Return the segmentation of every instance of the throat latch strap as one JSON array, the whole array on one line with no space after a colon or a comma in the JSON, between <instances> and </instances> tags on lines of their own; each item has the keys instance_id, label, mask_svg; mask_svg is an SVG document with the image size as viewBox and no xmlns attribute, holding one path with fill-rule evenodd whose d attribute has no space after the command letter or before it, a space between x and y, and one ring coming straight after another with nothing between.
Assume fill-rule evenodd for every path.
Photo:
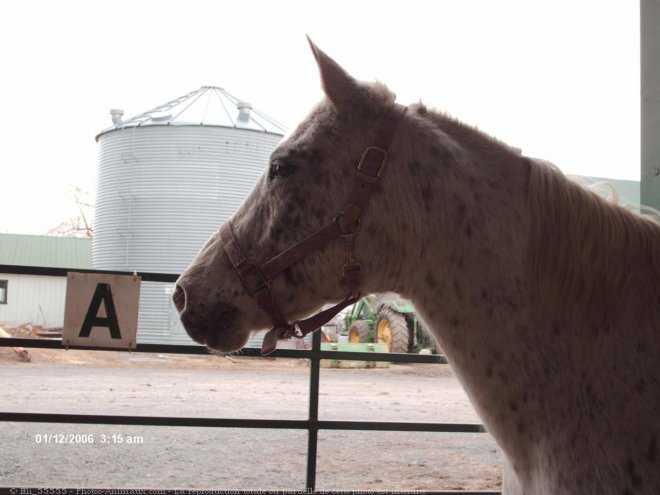
<instances>
[{"instance_id":1,"label":"throat latch strap","mask_svg":"<svg viewBox=\"0 0 660 495\"><path fill-rule=\"evenodd\" d=\"M341 302L306 319L296 321L284 327L276 327L270 330L265 336L262 345L262 355L270 355L276 348L277 344L277 340L292 338L290 337L302 338L320 328L334 317L343 309L355 303L359 300L359 296L349 295Z\"/></svg>"}]
</instances>

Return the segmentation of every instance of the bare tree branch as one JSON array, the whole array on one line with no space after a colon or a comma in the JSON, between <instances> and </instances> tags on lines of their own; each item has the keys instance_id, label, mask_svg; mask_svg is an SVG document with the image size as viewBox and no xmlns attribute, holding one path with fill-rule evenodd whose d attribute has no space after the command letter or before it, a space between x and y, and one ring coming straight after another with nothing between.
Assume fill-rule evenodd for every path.
<instances>
[{"instance_id":1,"label":"bare tree branch","mask_svg":"<svg viewBox=\"0 0 660 495\"><path fill-rule=\"evenodd\" d=\"M93 225L92 221L94 212L94 207L91 200L90 193L76 185L70 199L74 201L78 211L78 215L62 222L47 232L48 235L71 237L78 237L93 238Z\"/></svg>"}]
</instances>

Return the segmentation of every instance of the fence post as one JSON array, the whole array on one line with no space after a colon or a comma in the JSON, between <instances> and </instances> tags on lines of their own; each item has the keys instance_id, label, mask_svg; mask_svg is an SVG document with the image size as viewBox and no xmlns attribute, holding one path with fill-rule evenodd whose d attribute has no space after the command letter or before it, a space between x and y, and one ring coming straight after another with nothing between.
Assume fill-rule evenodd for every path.
<instances>
[{"instance_id":1,"label":"fence post","mask_svg":"<svg viewBox=\"0 0 660 495\"><path fill-rule=\"evenodd\" d=\"M308 492L314 492L316 483L317 446L318 444L318 411L319 393L320 369L321 331L316 331L312 337L312 350L310 360L310 381L309 404L309 414L307 466L307 471L306 488Z\"/></svg>"}]
</instances>

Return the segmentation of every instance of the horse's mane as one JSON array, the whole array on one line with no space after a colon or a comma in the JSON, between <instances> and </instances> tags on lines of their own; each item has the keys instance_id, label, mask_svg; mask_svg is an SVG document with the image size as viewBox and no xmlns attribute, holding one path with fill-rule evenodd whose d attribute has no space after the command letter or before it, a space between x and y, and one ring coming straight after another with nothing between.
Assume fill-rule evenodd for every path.
<instances>
[{"instance_id":1,"label":"horse's mane","mask_svg":"<svg viewBox=\"0 0 660 495\"><path fill-rule=\"evenodd\" d=\"M612 321L624 303L628 312L639 308L660 308L660 225L609 202L570 181L555 167L545 162L531 161L529 192L530 232L528 253L530 274L534 285L533 298L536 307L544 312L562 313L596 325Z\"/></svg>"},{"instance_id":2,"label":"horse's mane","mask_svg":"<svg viewBox=\"0 0 660 495\"><path fill-rule=\"evenodd\" d=\"M660 224L616 205L566 178L561 171L548 162L530 159L530 177L528 195L530 226L528 249L528 266L532 287L532 303L540 318L559 314L573 321L596 325L615 320L624 304L627 312L637 310L656 311L660 308ZM498 140L443 114L428 109L422 104L411 106L415 113L431 121L473 152L494 156L501 161L504 155L519 156L519 151Z\"/></svg>"}]
</instances>

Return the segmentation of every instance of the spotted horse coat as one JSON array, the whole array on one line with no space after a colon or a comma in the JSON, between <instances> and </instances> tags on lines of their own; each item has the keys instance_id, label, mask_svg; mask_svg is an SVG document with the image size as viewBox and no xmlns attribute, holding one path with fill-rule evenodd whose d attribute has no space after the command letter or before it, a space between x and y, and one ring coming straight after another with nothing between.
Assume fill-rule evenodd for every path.
<instances>
[{"instance_id":1,"label":"spotted horse coat","mask_svg":"<svg viewBox=\"0 0 660 495\"><path fill-rule=\"evenodd\" d=\"M411 300L439 342L482 420L505 454L503 492L508 495L660 494L660 226L606 202L567 180L552 164L522 156L518 151L443 114L416 103L408 108L391 142L387 165L363 214L360 234L355 237L355 251L363 266L364 293L393 291ZM341 207L358 159L374 137L379 119L396 98L384 85L358 82L312 43L326 97L273 152L268 168L232 219L235 237L250 258L262 263L327 224ZM188 333L197 341L226 353L243 347L253 330L269 327L269 320L242 286L215 234L177 282L174 299ZM329 243L293 265L271 281L272 292L289 321L305 316L327 303L340 301L346 293L338 269L345 255L341 242Z\"/></svg>"}]
</instances>

